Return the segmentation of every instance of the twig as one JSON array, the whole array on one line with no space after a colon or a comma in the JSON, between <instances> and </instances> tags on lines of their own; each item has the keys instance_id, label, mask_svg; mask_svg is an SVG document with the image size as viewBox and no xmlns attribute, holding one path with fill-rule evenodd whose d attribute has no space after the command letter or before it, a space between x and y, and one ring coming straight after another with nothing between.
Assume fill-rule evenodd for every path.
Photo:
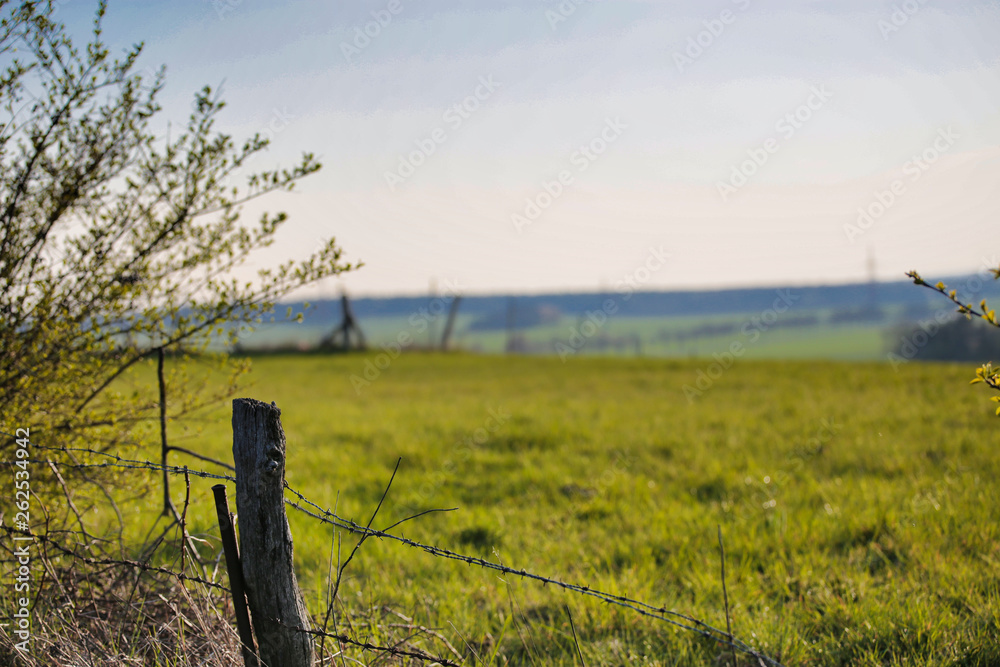
<instances>
[{"instance_id":1,"label":"twig","mask_svg":"<svg viewBox=\"0 0 1000 667\"><path fill-rule=\"evenodd\" d=\"M519 639L527 654L529 659L532 663L538 658L533 653L533 649L536 653L538 648L534 646L533 638L528 634L528 640L531 640L531 647L521 630L521 624L528 626L527 619L521 610L520 606L513 594L513 587L510 581L506 579L501 579L504 583L506 587L511 614L511 618ZM497 558L498 563L503 565L501 556L495 546L492 551ZM519 612L521 616L521 622L519 623L517 617Z\"/></svg>"},{"instance_id":2,"label":"twig","mask_svg":"<svg viewBox=\"0 0 1000 667\"><path fill-rule=\"evenodd\" d=\"M322 631L325 633L333 614L333 609L335 602L335 598L331 596L331 589L334 553L336 549L337 559L337 568L339 572L341 557L341 552L342 540L335 526L331 536L331 546L326 584L327 604L322 627ZM321 665L325 656L325 636L321 636L319 650L319 659ZM343 645L341 644L338 656L342 665L346 665L343 655ZM339 490L338 492L334 507L334 512L339 506ZM337 626L335 618L334 621L334 631L337 632Z\"/></svg>"},{"instance_id":3,"label":"twig","mask_svg":"<svg viewBox=\"0 0 1000 667\"><path fill-rule=\"evenodd\" d=\"M226 468L235 472L235 468L234 466L218 460L197 453L188 449L176 446L169 446L166 451L177 451L210 463Z\"/></svg>"},{"instance_id":4,"label":"twig","mask_svg":"<svg viewBox=\"0 0 1000 667\"><path fill-rule=\"evenodd\" d=\"M431 513L442 512L448 512L457 511L459 508L439 508L435 509L428 509L400 520L388 527L381 530L381 532L387 532L403 523L420 517Z\"/></svg>"},{"instance_id":5,"label":"twig","mask_svg":"<svg viewBox=\"0 0 1000 667\"><path fill-rule=\"evenodd\" d=\"M125 566L147 572L155 572L171 576L181 581L192 581L208 587L217 589L226 593L230 593L230 589L220 584L196 576L192 576L170 570L166 568L151 565L147 562L123 559L104 559L94 558L82 555L43 535L33 535L24 531L20 531L5 525L0 525L1 529L8 535L15 535L30 536L52 547L61 554L81 561L91 565Z\"/></svg>"},{"instance_id":6,"label":"twig","mask_svg":"<svg viewBox=\"0 0 1000 667\"><path fill-rule=\"evenodd\" d=\"M347 558L341 566L339 570L333 593L331 597L331 603L336 600L344 571L360 547L367 538L376 532L370 530L371 525L376 517L386 497L401 462L401 458L399 458L388 483L377 506L374 511L360 539L356 544Z\"/></svg>"},{"instance_id":7,"label":"twig","mask_svg":"<svg viewBox=\"0 0 1000 667\"><path fill-rule=\"evenodd\" d=\"M565 605L564 607L568 617L574 640L574 644L581 663L582 667L586 667L586 664L583 655L573 619L569 606Z\"/></svg>"},{"instance_id":8,"label":"twig","mask_svg":"<svg viewBox=\"0 0 1000 667\"><path fill-rule=\"evenodd\" d=\"M605 602L630 609L635 613L662 621L683 630L695 633L724 645L731 646L772 667L780 667L781 663L763 654L745 642L734 638L728 633L691 616L630 598L593 589L587 586L561 581L553 578L496 564L481 558L464 555L432 545L425 544L397 535L372 530L338 516L314 503L303 495L286 484L286 488L303 502L317 511L312 511L294 501L286 499L285 503L318 520L347 529L352 532L390 539L420 550L434 556L475 565L486 569L519 576L546 584L552 584L565 590L596 598Z\"/></svg>"},{"instance_id":9,"label":"twig","mask_svg":"<svg viewBox=\"0 0 1000 667\"><path fill-rule=\"evenodd\" d=\"M185 499L180 522L181 534L181 556L180 571L185 572L185 563L186 547L188 536L186 528L186 517L190 499L190 476L185 465L185 480L186 488Z\"/></svg>"},{"instance_id":10,"label":"twig","mask_svg":"<svg viewBox=\"0 0 1000 667\"><path fill-rule=\"evenodd\" d=\"M82 535L88 539L92 539L88 531L87 531L81 514L75 505L72 495L65 482L54 461L49 461L48 464L61 488L67 501L67 505L76 518L81 530Z\"/></svg>"},{"instance_id":11,"label":"twig","mask_svg":"<svg viewBox=\"0 0 1000 667\"><path fill-rule=\"evenodd\" d=\"M161 444L161 455L163 468L164 499L163 516L172 515L175 519L179 516L170 498L169 479L166 469L169 450L167 439L166 396L166 388L164 374L164 367L165 353L162 345L157 348L158 359L157 374L159 393L159 413Z\"/></svg>"},{"instance_id":12,"label":"twig","mask_svg":"<svg viewBox=\"0 0 1000 667\"><path fill-rule=\"evenodd\" d=\"M443 634L431 628L415 624L412 619L397 611L387 607L382 607L384 612L394 615L403 620L405 624L388 623L386 627L404 627L412 630L414 629L427 634L433 636L443 643L454 656L460 661L464 659L463 655L459 652Z\"/></svg>"},{"instance_id":13,"label":"twig","mask_svg":"<svg viewBox=\"0 0 1000 667\"><path fill-rule=\"evenodd\" d=\"M968 317L975 316L996 327L1000 327L1000 321L993 310L988 309L985 299L980 304L981 310L977 311L973 305L965 303L961 300L954 289L949 291L946 285L942 282L932 285L924 280L916 271L910 271L905 274L912 279L915 285L925 287L941 294L958 306L957 312ZM1000 277L1000 269L990 269L994 274L994 278Z\"/></svg>"},{"instance_id":14,"label":"twig","mask_svg":"<svg viewBox=\"0 0 1000 667\"><path fill-rule=\"evenodd\" d=\"M731 627L730 614L726 584L725 557L725 553L722 534L721 525L718 525L718 538L720 550L720 554L721 576L724 599L727 633L729 638L733 661L733 667L738 667L738 662Z\"/></svg>"}]
</instances>

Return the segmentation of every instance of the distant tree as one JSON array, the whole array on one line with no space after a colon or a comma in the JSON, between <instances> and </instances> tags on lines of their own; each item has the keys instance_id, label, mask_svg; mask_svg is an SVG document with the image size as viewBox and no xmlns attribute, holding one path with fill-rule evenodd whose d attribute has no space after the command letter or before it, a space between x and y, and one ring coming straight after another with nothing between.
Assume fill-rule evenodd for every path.
<instances>
[{"instance_id":1,"label":"distant tree","mask_svg":"<svg viewBox=\"0 0 1000 667\"><path fill-rule=\"evenodd\" d=\"M890 359L897 365L903 361L913 359L943 361L980 361L984 359L1000 359L1000 337L993 327L977 319L967 320L961 317L953 318L949 312L946 320L943 311L938 317L899 326L893 331L892 337L896 341L894 356Z\"/></svg>"},{"instance_id":2,"label":"distant tree","mask_svg":"<svg viewBox=\"0 0 1000 667\"><path fill-rule=\"evenodd\" d=\"M969 319L976 317L995 327L1000 328L1000 323L994 310L989 308L985 299L981 300L978 310L973 304L964 302L957 293L956 289L950 289L942 281L932 285L927 282L915 271L910 271L906 275L911 278L916 285L926 287L941 294L957 305L957 312L964 315ZM983 383L1000 393L1000 366L994 367L990 360L981 366L976 372L976 376L971 382L972 384ZM990 268L994 280L1000 278L1000 268ZM993 396L990 400L1000 403L1000 396ZM996 414L1000 417L1000 405L996 410Z\"/></svg>"},{"instance_id":3,"label":"distant tree","mask_svg":"<svg viewBox=\"0 0 1000 667\"><path fill-rule=\"evenodd\" d=\"M114 59L102 40L101 23L107 9L104 1L97 6L92 36L82 50L73 44L64 26L53 20L53 2L0 0L0 327L0 430L8 434L29 427L33 444L62 447L81 443L92 449L135 441L138 427L158 417L157 391L124 392L120 381L125 372L157 350L188 353L257 322L283 296L298 287L356 267L341 262L341 250L332 239L304 259L259 271L256 280L237 280L232 273L255 251L269 245L287 216L265 214L252 226L240 223L240 205L270 192L291 189L297 181L321 168L309 153L293 168L248 175L245 187L229 187L228 180L269 143L258 134L239 145L213 125L224 104L208 86L195 95L192 112L181 132L158 137L151 129L164 79L163 68L150 80L132 72L143 45L138 44ZM205 390L171 383L171 415L180 414L206 398ZM6 437L1 448L9 453L12 442Z\"/></svg>"}]
</instances>

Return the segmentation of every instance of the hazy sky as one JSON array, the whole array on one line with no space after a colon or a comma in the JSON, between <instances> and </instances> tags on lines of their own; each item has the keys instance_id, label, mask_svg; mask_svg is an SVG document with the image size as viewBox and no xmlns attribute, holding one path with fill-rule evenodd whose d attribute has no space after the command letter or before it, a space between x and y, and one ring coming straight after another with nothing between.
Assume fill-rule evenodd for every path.
<instances>
[{"instance_id":1,"label":"hazy sky","mask_svg":"<svg viewBox=\"0 0 1000 667\"><path fill-rule=\"evenodd\" d=\"M185 0L168 3L112 0L104 28L111 44L147 43L141 67L167 66L166 115L182 123L194 90L224 82L225 109L219 127L241 138L257 131L273 134L273 146L254 166L288 165L303 151L315 151L325 166L291 194L268 198L265 208L290 212L291 219L261 264L306 253L320 239L334 235L350 258L367 266L341 280L355 295L426 292L432 281L471 293L595 290L614 284L644 266L656 266L643 287L663 289L740 285L823 283L865 279L869 252L876 258L879 279L898 279L912 267L929 277L975 270L1000 259L1000 3L933 0L698 0L344 1ZM72 26L86 26L94 3L65 0L57 16ZM341 283L330 279L321 289L332 294Z\"/></svg>"}]
</instances>

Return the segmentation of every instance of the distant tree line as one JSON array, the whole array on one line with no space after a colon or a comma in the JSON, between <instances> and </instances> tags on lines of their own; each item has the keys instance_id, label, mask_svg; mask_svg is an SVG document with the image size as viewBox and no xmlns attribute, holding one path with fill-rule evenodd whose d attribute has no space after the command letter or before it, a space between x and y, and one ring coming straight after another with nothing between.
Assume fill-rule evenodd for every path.
<instances>
[{"instance_id":1,"label":"distant tree line","mask_svg":"<svg viewBox=\"0 0 1000 667\"><path fill-rule=\"evenodd\" d=\"M895 329L892 336L892 352L902 358L910 360L975 362L985 360L1000 360L1000 339L995 328L978 319L969 320L963 317L957 317L935 327L919 324Z\"/></svg>"}]
</instances>

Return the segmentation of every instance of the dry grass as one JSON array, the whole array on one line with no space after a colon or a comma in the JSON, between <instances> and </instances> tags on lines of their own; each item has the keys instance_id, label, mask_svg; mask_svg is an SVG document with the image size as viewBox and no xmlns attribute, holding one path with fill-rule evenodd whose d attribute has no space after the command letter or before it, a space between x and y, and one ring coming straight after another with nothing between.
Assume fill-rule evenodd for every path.
<instances>
[{"instance_id":1,"label":"dry grass","mask_svg":"<svg viewBox=\"0 0 1000 667\"><path fill-rule=\"evenodd\" d=\"M232 617L231 602L218 591L196 583L173 581L146 573L135 574L130 567L111 567L98 571L87 564L50 571L32 614L32 635L30 656L16 649L7 628L0 629L0 665L38 667L55 665L76 667L159 666L182 667L243 667L239 639L228 619Z\"/></svg>"},{"instance_id":2,"label":"dry grass","mask_svg":"<svg viewBox=\"0 0 1000 667\"><path fill-rule=\"evenodd\" d=\"M16 648L17 639L8 625L0 625L0 667L120 667L129 666L184 667L244 667L230 593L199 580L228 585L217 557L199 565L188 557L185 575L192 578L182 580L164 566L178 567L164 555L180 551L177 544L157 540L152 562L163 562L150 568L136 567L137 561L117 560L92 548L85 555L66 546L66 533L61 543L46 535L37 540L32 557L41 562L44 576L32 584L31 635L28 654ZM427 652L439 649L450 659L460 661L466 657L438 631L421 626L404 614L380 604L349 610L339 601L330 619L330 630L344 639L324 638L325 650L319 651L321 665L415 665L429 662L391 651ZM0 608L15 609L11 586L0 595ZM13 562L9 554L0 564L10 577ZM322 619L313 619L314 628L323 627ZM67 552L77 553L79 558L67 557Z\"/></svg>"}]
</instances>

